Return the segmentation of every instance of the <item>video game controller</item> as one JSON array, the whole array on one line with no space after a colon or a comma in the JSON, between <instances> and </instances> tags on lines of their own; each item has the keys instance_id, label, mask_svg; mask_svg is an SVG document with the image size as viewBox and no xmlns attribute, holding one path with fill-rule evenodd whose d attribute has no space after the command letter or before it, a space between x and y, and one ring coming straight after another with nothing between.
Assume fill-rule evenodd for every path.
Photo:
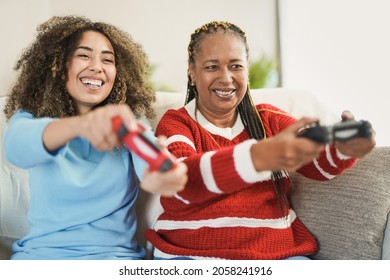
<instances>
[{"instance_id":1,"label":"video game controller","mask_svg":"<svg viewBox=\"0 0 390 280\"><path fill-rule=\"evenodd\" d=\"M300 137L304 137L319 143L326 144L330 143L331 141L331 135L329 127L325 126L321 126L318 122L316 122L307 127L303 130L299 132L297 136Z\"/></svg>"},{"instance_id":2,"label":"video game controller","mask_svg":"<svg viewBox=\"0 0 390 280\"><path fill-rule=\"evenodd\" d=\"M112 121L113 126L113 130L117 133L119 137L121 142L130 150L134 152L149 164L149 170L154 171L158 170L161 172L165 172L175 167L176 165L174 156L164 149L161 149L153 140L148 138L147 134L145 132L145 127L138 122L138 131L128 131L124 125L122 119L119 117L114 117Z\"/></svg>"},{"instance_id":3,"label":"video game controller","mask_svg":"<svg viewBox=\"0 0 390 280\"><path fill-rule=\"evenodd\" d=\"M305 128L302 132L298 133L298 137L305 137L312 140L320 143L325 144L331 143L336 141L343 142L357 137L370 138L372 135L372 126L369 121L362 120L358 121L352 120L344 120L338 123L337 123L332 126L322 126L318 123L314 123L311 127Z\"/></svg>"}]
</instances>

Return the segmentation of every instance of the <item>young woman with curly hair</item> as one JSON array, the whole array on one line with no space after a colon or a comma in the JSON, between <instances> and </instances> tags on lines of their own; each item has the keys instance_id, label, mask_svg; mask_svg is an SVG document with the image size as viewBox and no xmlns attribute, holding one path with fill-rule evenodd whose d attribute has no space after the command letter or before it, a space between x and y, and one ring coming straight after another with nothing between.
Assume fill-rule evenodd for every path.
<instances>
[{"instance_id":1,"label":"young woman with curly hair","mask_svg":"<svg viewBox=\"0 0 390 280\"><path fill-rule=\"evenodd\" d=\"M5 113L9 121L4 140L4 148L8 161L29 171L30 197L30 206L28 214L29 228L28 234L13 244L13 259L142 259L146 251L138 245L135 236L137 224L134 205L138 192L137 181L142 179L141 186L148 191L155 192L168 196L183 188L187 178L185 165L179 162L176 168L166 173L150 172L146 163L122 146L112 126L112 118L121 117L128 131L136 128L136 118L155 116L151 105L155 98L154 92L144 80L148 69L147 58L141 47L125 32L110 24L95 22L80 16L55 16L39 26L36 40L22 54L15 68L21 72L6 102Z\"/></svg>"}]
</instances>

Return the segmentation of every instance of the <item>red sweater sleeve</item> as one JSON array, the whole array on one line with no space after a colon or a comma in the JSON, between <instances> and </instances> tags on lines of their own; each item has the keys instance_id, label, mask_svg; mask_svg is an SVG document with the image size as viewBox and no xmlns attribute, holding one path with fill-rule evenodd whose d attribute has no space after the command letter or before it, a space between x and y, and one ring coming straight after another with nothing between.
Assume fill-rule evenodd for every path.
<instances>
[{"instance_id":1,"label":"red sweater sleeve","mask_svg":"<svg viewBox=\"0 0 390 280\"><path fill-rule=\"evenodd\" d=\"M324 181L332 179L346 170L352 167L356 163L357 159L355 158L349 158L344 156L339 152L337 150L335 144L325 145L325 148L316 159L299 169L298 172L307 178ZM256 106L261 116L268 137L272 137L280 132L290 125L297 121L287 113L269 104L263 104Z\"/></svg>"}]
</instances>

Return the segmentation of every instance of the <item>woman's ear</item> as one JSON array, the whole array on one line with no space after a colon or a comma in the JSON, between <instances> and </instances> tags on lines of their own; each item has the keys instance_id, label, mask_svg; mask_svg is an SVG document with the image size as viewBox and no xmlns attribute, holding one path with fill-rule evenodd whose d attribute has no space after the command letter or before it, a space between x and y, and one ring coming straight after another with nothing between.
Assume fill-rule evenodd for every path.
<instances>
[{"instance_id":1,"label":"woman's ear","mask_svg":"<svg viewBox=\"0 0 390 280\"><path fill-rule=\"evenodd\" d=\"M189 61L188 68L188 77L189 77L191 81L191 85L195 85L195 77L194 64L190 62Z\"/></svg>"}]
</instances>

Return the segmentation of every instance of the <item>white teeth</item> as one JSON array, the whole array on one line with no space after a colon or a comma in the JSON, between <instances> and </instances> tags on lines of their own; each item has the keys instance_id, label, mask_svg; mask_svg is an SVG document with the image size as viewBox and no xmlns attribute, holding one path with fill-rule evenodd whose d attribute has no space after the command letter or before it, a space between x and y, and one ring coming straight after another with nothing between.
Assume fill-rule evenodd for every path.
<instances>
[{"instance_id":1,"label":"white teeth","mask_svg":"<svg viewBox=\"0 0 390 280\"><path fill-rule=\"evenodd\" d=\"M85 84L90 84L88 85L96 86L100 87L102 85L102 81L100 80L90 79L84 78L86 79L82 79L82 82Z\"/></svg>"},{"instance_id":2,"label":"white teeth","mask_svg":"<svg viewBox=\"0 0 390 280\"><path fill-rule=\"evenodd\" d=\"M235 91L233 90L227 91L215 90L214 92L218 95L222 97L225 97L230 95Z\"/></svg>"}]
</instances>

